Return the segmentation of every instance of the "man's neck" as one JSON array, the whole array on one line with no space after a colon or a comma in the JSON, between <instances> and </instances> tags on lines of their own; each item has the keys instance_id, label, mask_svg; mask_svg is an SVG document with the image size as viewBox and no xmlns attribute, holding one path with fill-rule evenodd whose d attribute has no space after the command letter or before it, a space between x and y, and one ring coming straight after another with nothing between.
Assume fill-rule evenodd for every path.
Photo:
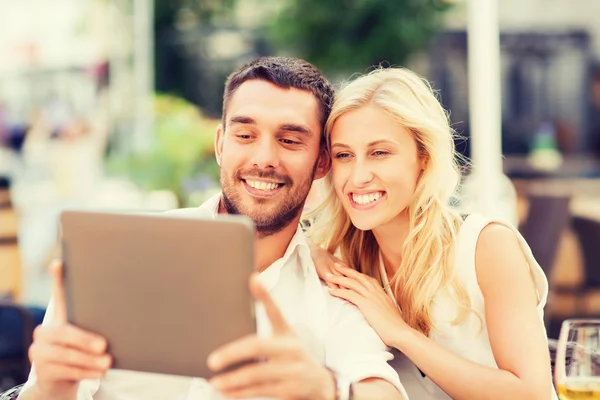
<instances>
[{"instance_id":1,"label":"man's neck","mask_svg":"<svg viewBox=\"0 0 600 400\"><path fill-rule=\"evenodd\" d=\"M288 226L276 233L265 237L260 237L258 231L255 240L255 266L257 271L261 272L265 270L275 262L284 256L297 230L300 217L299 214ZM221 199L219 203L218 210L218 214L228 214L223 204Z\"/></svg>"},{"instance_id":2,"label":"man's neck","mask_svg":"<svg viewBox=\"0 0 600 400\"><path fill-rule=\"evenodd\" d=\"M255 257L256 267L259 272L261 272L265 270L275 262L284 256L298 227L298 221L295 219L285 228L275 234L260 238L257 233L255 249Z\"/></svg>"}]
</instances>

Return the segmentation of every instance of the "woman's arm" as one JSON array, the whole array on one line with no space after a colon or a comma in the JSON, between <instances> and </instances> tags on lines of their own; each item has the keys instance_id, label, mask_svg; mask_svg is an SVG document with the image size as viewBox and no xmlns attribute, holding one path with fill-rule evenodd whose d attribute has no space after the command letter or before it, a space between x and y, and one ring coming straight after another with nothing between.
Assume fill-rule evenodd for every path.
<instances>
[{"instance_id":1,"label":"woman's arm","mask_svg":"<svg viewBox=\"0 0 600 400\"><path fill-rule=\"evenodd\" d=\"M481 232L475 256L478 282L484 296L487 327L492 350L499 369L485 367L467 360L437 344L432 340L413 330L400 330L394 345L411 359L420 369L452 398L458 400L464 399L493 400L499 399L547 400L551 398L551 375L549 353L544 329L537 312L537 297L526 259L522 252L516 236L508 227L492 223Z\"/></svg>"},{"instance_id":2,"label":"woman's arm","mask_svg":"<svg viewBox=\"0 0 600 400\"><path fill-rule=\"evenodd\" d=\"M337 288L337 285L326 280L326 275L331 274L341 276L335 267L335 264L346 265L342 261L318 245L309 243L311 258L315 266L318 276L325 281L330 288Z\"/></svg>"},{"instance_id":3,"label":"woman's arm","mask_svg":"<svg viewBox=\"0 0 600 400\"><path fill-rule=\"evenodd\" d=\"M335 267L342 276L326 275L327 282L336 284L340 287L330 289L331 293L356 305L387 346L399 348L412 362L451 397L456 400L547 400L551 398L551 378L549 354L543 326L537 312L537 297L526 259L520 248L516 235L509 229L501 225L491 224L481 232L475 255L477 279L484 296L486 323L493 353L499 369L487 367L468 360L450 351L424 335L409 327L403 320L395 304L376 280L346 267Z\"/></svg>"}]
</instances>

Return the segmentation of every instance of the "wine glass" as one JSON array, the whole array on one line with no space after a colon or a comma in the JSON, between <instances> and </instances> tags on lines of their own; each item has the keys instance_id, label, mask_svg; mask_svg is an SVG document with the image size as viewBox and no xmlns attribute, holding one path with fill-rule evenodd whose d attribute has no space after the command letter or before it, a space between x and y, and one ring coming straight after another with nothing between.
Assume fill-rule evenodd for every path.
<instances>
[{"instance_id":1,"label":"wine glass","mask_svg":"<svg viewBox=\"0 0 600 400\"><path fill-rule=\"evenodd\" d=\"M600 319L570 319L564 321L561 328L556 354L555 369L555 382L560 400L576 400L580 399L595 400L600 400Z\"/></svg>"}]
</instances>

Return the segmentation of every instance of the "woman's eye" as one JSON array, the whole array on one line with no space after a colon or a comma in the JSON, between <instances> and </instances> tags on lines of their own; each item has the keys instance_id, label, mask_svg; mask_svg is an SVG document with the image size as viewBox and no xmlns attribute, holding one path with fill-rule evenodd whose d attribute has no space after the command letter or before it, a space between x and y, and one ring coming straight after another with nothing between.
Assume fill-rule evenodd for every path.
<instances>
[{"instance_id":1,"label":"woman's eye","mask_svg":"<svg viewBox=\"0 0 600 400\"><path fill-rule=\"evenodd\" d=\"M388 152L384 151L377 151L373 152L373 155L378 156L383 156L388 154Z\"/></svg>"},{"instance_id":2,"label":"woman's eye","mask_svg":"<svg viewBox=\"0 0 600 400\"><path fill-rule=\"evenodd\" d=\"M335 155L335 158L346 158L350 157L350 154L348 153L339 153Z\"/></svg>"}]
</instances>

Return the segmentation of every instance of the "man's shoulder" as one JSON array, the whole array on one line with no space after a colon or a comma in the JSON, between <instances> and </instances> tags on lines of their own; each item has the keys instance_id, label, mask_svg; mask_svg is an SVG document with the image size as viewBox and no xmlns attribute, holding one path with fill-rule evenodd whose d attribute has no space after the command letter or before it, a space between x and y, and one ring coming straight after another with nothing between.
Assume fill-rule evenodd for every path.
<instances>
[{"instance_id":1,"label":"man's shoulder","mask_svg":"<svg viewBox=\"0 0 600 400\"><path fill-rule=\"evenodd\" d=\"M324 295L327 306L330 316L334 319L357 318L360 320L364 320L363 316L359 309L353 304L343 299L333 296L330 292L329 288L325 282L321 278L320 280L321 289Z\"/></svg>"},{"instance_id":2,"label":"man's shoulder","mask_svg":"<svg viewBox=\"0 0 600 400\"><path fill-rule=\"evenodd\" d=\"M217 194L210 196L205 202L200 205L196 207L190 207L174 209L165 211L165 214L172 216L190 217L207 218L215 218L218 212L218 206L220 199L221 194L217 192Z\"/></svg>"}]
</instances>

